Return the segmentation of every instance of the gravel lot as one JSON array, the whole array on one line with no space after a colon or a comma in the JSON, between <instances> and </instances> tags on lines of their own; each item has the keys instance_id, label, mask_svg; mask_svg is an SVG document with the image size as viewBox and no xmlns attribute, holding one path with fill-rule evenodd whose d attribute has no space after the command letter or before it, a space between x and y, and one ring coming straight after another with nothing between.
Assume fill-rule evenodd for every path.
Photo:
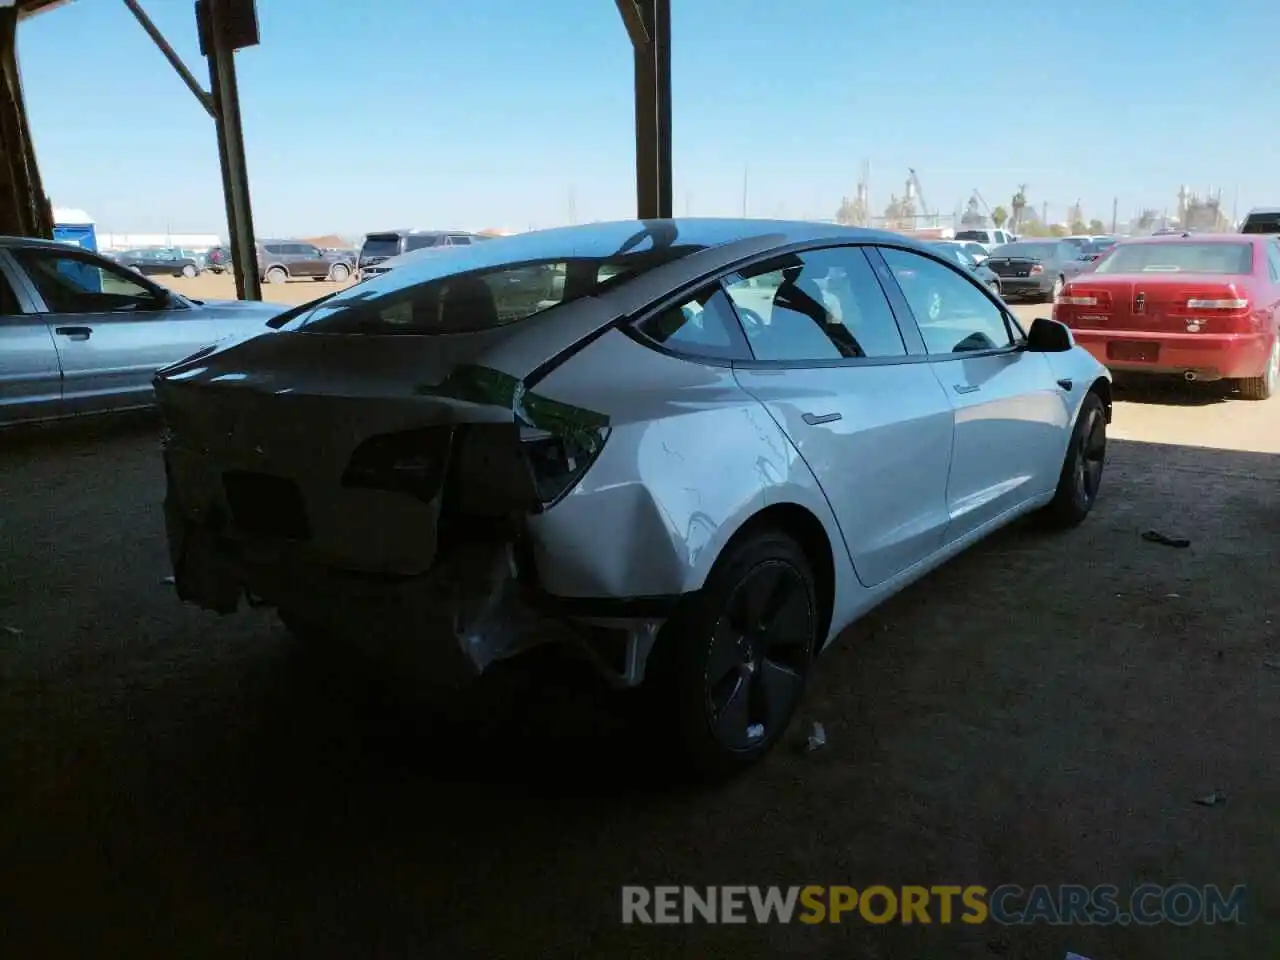
<instances>
[{"instance_id":1,"label":"gravel lot","mask_svg":"<svg viewBox=\"0 0 1280 960\"><path fill-rule=\"evenodd\" d=\"M182 607L171 593L159 506L163 482L150 420L0 439L0 789L0 944L6 956L597 956L988 957L1060 959L1069 948L1094 959L1274 956L1280 883L1274 852L1280 811L1279 606L1271 564L1280 548L1280 401L1257 405L1179 386L1125 394L1117 405L1110 462L1098 511L1079 531L1052 537L1018 525L956 560L863 621L822 663L794 736L822 721L829 744L813 754L784 749L738 783L696 793L665 785L660 763L632 760L637 731L565 669L536 689L525 673L495 680L475 714L434 724L366 702L351 685L317 671L262 611L222 619ZM816 927L625 928L618 923L620 884L847 884L1174 883L1250 886L1254 906L1248 927L1130 928L871 927L859 921ZM1192 540L1184 551L1142 541L1147 528ZM317 297L327 284L268 287L274 296ZM1204 808L1195 798L1226 790L1228 803ZM549 677L554 661L529 672Z\"/></svg>"}]
</instances>

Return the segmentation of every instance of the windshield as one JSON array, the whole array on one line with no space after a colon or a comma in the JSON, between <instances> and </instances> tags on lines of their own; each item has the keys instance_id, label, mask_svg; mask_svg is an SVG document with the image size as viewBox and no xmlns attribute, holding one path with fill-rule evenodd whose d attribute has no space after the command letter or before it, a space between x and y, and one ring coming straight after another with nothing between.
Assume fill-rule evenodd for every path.
<instances>
[{"instance_id":1,"label":"windshield","mask_svg":"<svg viewBox=\"0 0 1280 960\"><path fill-rule=\"evenodd\" d=\"M990 259L1030 259L1044 261L1053 260L1058 252L1058 243L1024 243L1020 242L1000 246L991 252Z\"/></svg>"},{"instance_id":2,"label":"windshield","mask_svg":"<svg viewBox=\"0 0 1280 960\"><path fill-rule=\"evenodd\" d=\"M1108 257L1099 262L1095 272L1100 274L1149 273L1176 273L1248 275L1253 271L1253 249L1251 243L1209 242L1163 242L1159 243L1139 243L1117 246Z\"/></svg>"},{"instance_id":3,"label":"windshield","mask_svg":"<svg viewBox=\"0 0 1280 960\"><path fill-rule=\"evenodd\" d=\"M1242 228L1241 232L1247 234L1271 234L1280 233L1280 213L1259 213L1250 215Z\"/></svg>"},{"instance_id":4,"label":"windshield","mask_svg":"<svg viewBox=\"0 0 1280 960\"><path fill-rule=\"evenodd\" d=\"M361 257L391 257L400 253L400 236L396 234L372 234L367 236L361 250Z\"/></svg>"}]
</instances>

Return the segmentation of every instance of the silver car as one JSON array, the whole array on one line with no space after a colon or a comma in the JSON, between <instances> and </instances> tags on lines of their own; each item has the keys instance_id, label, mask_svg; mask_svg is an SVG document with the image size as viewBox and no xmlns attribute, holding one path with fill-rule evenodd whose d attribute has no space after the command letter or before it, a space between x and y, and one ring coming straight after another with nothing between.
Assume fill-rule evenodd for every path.
<instances>
[{"instance_id":1,"label":"silver car","mask_svg":"<svg viewBox=\"0 0 1280 960\"><path fill-rule=\"evenodd\" d=\"M277 318L279 332L197 354L157 375L157 397L166 422L167 525L178 596L207 609L231 614L246 600L273 606L295 634L367 655L390 671L434 681L465 680L535 644L558 640L579 650L619 687L642 684L656 692L656 727L701 772L727 773L760 757L781 735L796 708L814 658L857 617L976 541L1031 510L1067 527L1085 519L1099 491L1111 405L1110 377L1061 324L1039 319L1025 334L1000 300L955 264L903 236L816 223L676 220L595 224L498 239L446 257L424 258Z\"/></svg>"},{"instance_id":2,"label":"silver car","mask_svg":"<svg viewBox=\"0 0 1280 960\"><path fill-rule=\"evenodd\" d=\"M93 252L41 239L0 238L0 425L94 413L114 412L152 404L154 371L218 340L264 332L267 321L284 310L284 306L236 301L197 301L173 293L133 271Z\"/></svg>"}]
</instances>

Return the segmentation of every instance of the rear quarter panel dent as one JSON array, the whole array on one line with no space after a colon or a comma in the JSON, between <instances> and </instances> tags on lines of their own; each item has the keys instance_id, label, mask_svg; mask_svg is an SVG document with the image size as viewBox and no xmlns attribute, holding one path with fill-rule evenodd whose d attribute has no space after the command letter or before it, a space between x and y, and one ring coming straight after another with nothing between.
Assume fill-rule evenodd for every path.
<instances>
[{"instance_id":1,"label":"rear quarter panel dent","mask_svg":"<svg viewBox=\"0 0 1280 960\"><path fill-rule=\"evenodd\" d=\"M538 385L539 393L555 401L602 412L611 423L611 435L600 456L577 489L548 512L530 520L540 577L549 592L569 597L646 596L683 593L699 588L725 545L742 525L771 503L794 500L815 512L830 532L835 525L810 473L765 410L738 386L729 369L675 358L648 349L616 330L594 342ZM838 567L846 555L838 538L832 542Z\"/></svg>"}]
</instances>

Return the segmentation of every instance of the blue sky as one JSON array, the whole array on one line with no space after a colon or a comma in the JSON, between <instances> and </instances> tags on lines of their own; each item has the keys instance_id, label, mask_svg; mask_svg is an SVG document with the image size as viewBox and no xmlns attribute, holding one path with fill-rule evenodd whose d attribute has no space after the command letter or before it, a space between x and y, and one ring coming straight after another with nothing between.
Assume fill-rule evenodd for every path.
<instances>
[{"instance_id":1,"label":"blue sky","mask_svg":"<svg viewBox=\"0 0 1280 960\"><path fill-rule=\"evenodd\" d=\"M673 0L674 170L676 213L737 216L747 167L750 215L830 217L869 160L873 206L880 209L916 167L929 205L950 212L976 186L992 205L1007 200L1020 182L1058 218L1079 197L1088 214L1109 221L1113 196L1119 198L1121 218L1142 206L1173 207L1178 184L1223 187L1225 208L1280 202L1280 5L1273 0L1233 0L1210 7L1187 0L1112 0L1108 3L825 0ZM630 216L635 208L631 49L613 0L379 0L367 3L258 0L262 44L238 54L249 169L259 234L357 233L392 226L530 227ZM27 21L19 33L20 57L38 155L55 204L88 209L105 231L226 231L212 123L118 0L81 0ZM143 5L202 81L191 0L143 0Z\"/></svg>"}]
</instances>

